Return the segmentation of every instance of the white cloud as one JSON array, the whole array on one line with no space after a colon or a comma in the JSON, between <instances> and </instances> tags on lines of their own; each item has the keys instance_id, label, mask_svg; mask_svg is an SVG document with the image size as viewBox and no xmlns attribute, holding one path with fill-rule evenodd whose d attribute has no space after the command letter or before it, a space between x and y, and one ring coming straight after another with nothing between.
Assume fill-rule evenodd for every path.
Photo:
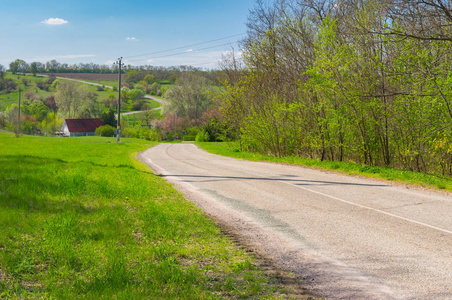
<instances>
[{"instance_id":1,"label":"white cloud","mask_svg":"<svg viewBox=\"0 0 452 300\"><path fill-rule=\"evenodd\" d=\"M133 37L127 37L126 40L131 41L139 41L137 38Z\"/></svg>"},{"instance_id":2,"label":"white cloud","mask_svg":"<svg viewBox=\"0 0 452 300\"><path fill-rule=\"evenodd\" d=\"M189 53L195 51L193 49L189 49L185 51L185 53Z\"/></svg>"},{"instance_id":3,"label":"white cloud","mask_svg":"<svg viewBox=\"0 0 452 300\"><path fill-rule=\"evenodd\" d=\"M75 54L71 55L60 55L41 57L35 57L29 61L37 61L46 62L54 59L57 60L64 60L79 59L96 57L96 55L92 54Z\"/></svg>"},{"instance_id":4,"label":"white cloud","mask_svg":"<svg viewBox=\"0 0 452 300\"><path fill-rule=\"evenodd\" d=\"M191 52L184 51L187 53L179 56L164 57L160 58L152 59L147 60L147 63L151 63L154 65L169 66L190 65L195 67L204 68L217 68L219 62L222 58L222 55L227 51L219 51L199 52L194 50Z\"/></svg>"},{"instance_id":5,"label":"white cloud","mask_svg":"<svg viewBox=\"0 0 452 300\"><path fill-rule=\"evenodd\" d=\"M67 55L57 56L54 58L61 59L68 59L85 58L96 57L96 55L90 54L81 54L77 55Z\"/></svg>"},{"instance_id":6,"label":"white cloud","mask_svg":"<svg viewBox=\"0 0 452 300\"><path fill-rule=\"evenodd\" d=\"M49 25L62 25L68 23L69 23L69 22L63 19L59 18L50 18L41 22L42 23Z\"/></svg>"}]
</instances>

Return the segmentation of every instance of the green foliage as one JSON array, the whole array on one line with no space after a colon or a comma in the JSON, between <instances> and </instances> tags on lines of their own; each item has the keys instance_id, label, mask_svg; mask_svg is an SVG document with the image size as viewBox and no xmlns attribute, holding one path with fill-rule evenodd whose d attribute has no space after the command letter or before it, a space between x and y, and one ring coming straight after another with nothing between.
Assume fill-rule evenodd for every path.
<instances>
[{"instance_id":1,"label":"green foliage","mask_svg":"<svg viewBox=\"0 0 452 300\"><path fill-rule=\"evenodd\" d=\"M138 125L134 127L125 127L121 132L121 136L125 137L143 139L150 141L161 141L162 139L162 135L160 130L152 128L150 128L147 126L142 126Z\"/></svg>"},{"instance_id":2,"label":"green foliage","mask_svg":"<svg viewBox=\"0 0 452 300\"><path fill-rule=\"evenodd\" d=\"M208 142L210 141L210 137L208 132L204 130L200 131L199 131L196 136L195 141L198 142Z\"/></svg>"},{"instance_id":3,"label":"green foliage","mask_svg":"<svg viewBox=\"0 0 452 300\"><path fill-rule=\"evenodd\" d=\"M43 133L51 134L55 134L58 131L60 131L63 124L63 120L59 119L55 113L51 112L52 113L47 114L45 118L42 120L41 125L41 129Z\"/></svg>"},{"instance_id":4,"label":"green foliage","mask_svg":"<svg viewBox=\"0 0 452 300\"><path fill-rule=\"evenodd\" d=\"M30 66L30 72L34 75L32 76L36 76L38 72L37 62L36 64L36 62L32 62Z\"/></svg>"},{"instance_id":5,"label":"green foliage","mask_svg":"<svg viewBox=\"0 0 452 300\"><path fill-rule=\"evenodd\" d=\"M431 174L452 175L452 75L450 68L452 49L447 41L429 37L417 38L417 32L400 39L394 38L393 32L402 34L413 29L404 27L411 21L401 18L401 26L396 21L384 22L388 16L385 7L371 1L339 18L328 17L316 19L308 12L284 3L271 5L254 14L250 24L250 36L245 45L243 56L245 68L239 69L235 60L230 61L231 69L225 69L226 79L223 89L216 96L228 134L240 141L240 149L277 156L298 156L330 161L352 161L373 167L392 167ZM441 36L446 33L432 22L432 35ZM264 21L270 19L274 22L270 25Z\"/></svg>"},{"instance_id":6,"label":"green foliage","mask_svg":"<svg viewBox=\"0 0 452 300\"><path fill-rule=\"evenodd\" d=\"M105 125L98 127L95 131L95 135L98 136L106 137L110 137L114 136L114 132L115 128L109 125Z\"/></svg>"},{"instance_id":7,"label":"green foliage","mask_svg":"<svg viewBox=\"0 0 452 300\"><path fill-rule=\"evenodd\" d=\"M154 82L150 87L150 94L153 95L161 96L162 94L162 88L161 84L160 84L156 82Z\"/></svg>"},{"instance_id":8,"label":"green foliage","mask_svg":"<svg viewBox=\"0 0 452 300\"><path fill-rule=\"evenodd\" d=\"M195 122L199 122L203 112L211 106L212 100L208 92L209 89L207 79L191 74L186 74L177 81L176 85L166 92L166 96L170 103L168 107L169 111L176 111L179 116L186 116Z\"/></svg>"},{"instance_id":9,"label":"green foliage","mask_svg":"<svg viewBox=\"0 0 452 300\"><path fill-rule=\"evenodd\" d=\"M25 61L20 59L16 59L16 60L10 63L9 71L10 69L10 71L13 75L17 73L24 73L28 70L29 66L28 65Z\"/></svg>"},{"instance_id":10,"label":"green foliage","mask_svg":"<svg viewBox=\"0 0 452 300\"><path fill-rule=\"evenodd\" d=\"M117 121L113 109L106 109L102 114L101 119L104 124L105 125L109 125L113 127L116 127L117 125Z\"/></svg>"}]
</instances>

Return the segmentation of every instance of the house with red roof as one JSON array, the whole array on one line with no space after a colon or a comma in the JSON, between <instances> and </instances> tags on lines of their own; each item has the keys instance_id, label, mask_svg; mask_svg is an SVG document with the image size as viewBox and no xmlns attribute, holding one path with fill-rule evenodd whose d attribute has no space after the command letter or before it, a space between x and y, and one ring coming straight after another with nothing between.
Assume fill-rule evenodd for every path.
<instances>
[{"instance_id":1,"label":"house with red roof","mask_svg":"<svg viewBox=\"0 0 452 300\"><path fill-rule=\"evenodd\" d=\"M63 135L72 137L77 136L95 136L95 130L99 127L104 125L101 119L97 118L98 119L65 119L62 129Z\"/></svg>"}]
</instances>

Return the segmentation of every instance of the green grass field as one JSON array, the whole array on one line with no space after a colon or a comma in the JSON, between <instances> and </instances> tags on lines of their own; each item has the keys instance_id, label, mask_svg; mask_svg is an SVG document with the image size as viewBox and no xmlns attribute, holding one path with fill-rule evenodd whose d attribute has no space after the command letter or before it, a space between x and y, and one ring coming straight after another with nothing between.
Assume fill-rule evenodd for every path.
<instances>
[{"instance_id":1,"label":"green grass field","mask_svg":"<svg viewBox=\"0 0 452 300\"><path fill-rule=\"evenodd\" d=\"M24 93L31 91L36 95L39 95L43 99L53 91L48 92L40 89L36 87L36 81L43 81L47 79L47 77L39 76L35 77L31 75L22 76L24 75L12 75L10 72L5 73L5 78L9 78L12 79L18 83L21 89L21 99L25 100ZM19 95L18 91L14 91L14 92L7 94L0 93L0 111L4 111L9 105L14 103L18 104ZM25 86L22 82L22 77L27 79L31 82Z\"/></svg>"},{"instance_id":2,"label":"green grass field","mask_svg":"<svg viewBox=\"0 0 452 300\"><path fill-rule=\"evenodd\" d=\"M22 101L25 101L24 93L31 91L36 95L40 96L43 101L46 96L55 92L56 91L52 88L48 91L41 90L36 87L36 81L43 81L48 78L44 76L36 76L28 75L24 76L20 74L14 75L10 73L6 73L5 78L9 78L12 79L18 83L21 89L21 97ZM19 93L17 90L7 94L0 94L0 111L4 111L9 105L13 104L18 104L19 97ZM80 83L78 84L82 85L86 85L89 91L96 93L98 95L96 101L100 102L104 99L109 95L113 94L116 98L118 93L119 92L106 88L102 91L99 91L97 86ZM161 106L161 104L154 100L146 99L146 102L149 104L150 108L156 108ZM90 82L99 83L111 86L113 86L114 81L101 81L85 80ZM132 111L128 107L128 103L123 103L121 111L126 112ZM22 78L26 78L31 82L25 86L22 82ZM66 80L60 78L57 80Z\"/></svg>"},{"instance_id":3,"label":"green grass field","mask_svg":"<svg viewBox=\"0 0 452 300\"><path fill-rule=\"evenodd\" d=\"M417 172L405 171L392 168L363 166L363 165L350 162L343 162L321 161L315 159L311 159L299 157L283 157L279 158L256 153L242 152L237 142L226 142L224 143L196 143L202 148L212 153L236 158L254 161L265 161L281 163L286 163L342 172L346 174L351 174L360 175L368 177L379 178L409 184L436 189L452 191L452 179L445 176L434 175Z\"/></svg>"},{"instance_id":4,"label":"green grass field","mask_svg":"<svg viewBox=\"0 0 452 300\"><path fill-rule=\"evenodd\" d=\"M77 138L51 138L24 136L16 138L11 134L0 131L0 278L0 299L233 299L292 298L291 293L285 291L278 278L264 272L255 259L223 235L218 227L197 208L161 178L155 175L143 164L135 159L136 153L154 145L143 140L125 139L119 144L112 138L85 137Z\"/></svg>"}]
</instances>

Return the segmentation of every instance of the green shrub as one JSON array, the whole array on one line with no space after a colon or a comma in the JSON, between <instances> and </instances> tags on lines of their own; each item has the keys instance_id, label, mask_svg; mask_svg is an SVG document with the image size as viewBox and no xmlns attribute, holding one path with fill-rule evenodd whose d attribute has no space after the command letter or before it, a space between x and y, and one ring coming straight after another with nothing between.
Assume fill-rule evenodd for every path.
<instances>
[{"instance_id":1,"label":"green shrub","mask_svg":"<svg viewBox=\"0 0 452 300\"><path fill-rule=\"evenodd\" d=\"M151 141L160 141L162 140L162 136L161 133L153 128L151 129L147 127L140 127L137 132L137 138L145 139Z\"/></svg>"},{"instance_id":2,"label":"green shrub","mask_svg":"<svg viewBox=\"0 0 452 300\"><path fill-rule=\"evenodd\" d=\"M138 138L138 129L133 127L127 127L122 130L121 131L121 136L123 137L134 138Z\"/></svg>"},{"instance_id":3,"label":"green shrub","mask_svg":"<svg viewBox=\"0 0 452 300\"><path fill-rule=\"evenodd\" d=\"M184 135L183 137L183 141L196 141L196 135Z\"/></svg>"},{"instance_id":4,"label":"green shrub","mask_svg":"<svg viewBox=\"0 0 452 300\"><path fill-rule=\"evenodd\" d=\"M201 131L197 133L195 141L198 142L208 142L210 141L210 137L208 132L204 130Z\"/></svg>"},{"instance_id":5,"label":"green shrub","mask_svg":"<svg viewBox=\"0 0 452 300\"><path fill-rule=\"evenodd\" d=\"M113 127L109 125L99 126L95 131L95 134L96 136L111 137L114 135L114 127Z\"/></svg>"}]
</instances>

